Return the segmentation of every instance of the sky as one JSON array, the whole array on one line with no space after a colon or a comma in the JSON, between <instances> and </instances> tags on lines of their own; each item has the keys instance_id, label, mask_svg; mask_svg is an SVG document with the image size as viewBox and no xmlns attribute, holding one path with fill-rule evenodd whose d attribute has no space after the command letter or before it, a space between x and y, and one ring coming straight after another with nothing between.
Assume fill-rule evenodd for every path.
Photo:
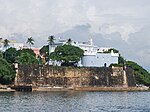
<instances>
[{"instance_id":1,"label":"sky","mask_svg":"<svg viewBox=\"0 0 150 112\"><path fill-rule=\"evenodd\" d=\"M56 39L61 38L68 39L66 38L71 38L76 41L87 41L91 36L93 39L95 44L101 47L113 47L119 50L122 56L126 59L135 61L141 65L145 68L150 71L150 25L150 0L0 0L0 37L5 38L12 40L16 40L19 42L26 42L27 38L32 36L34 38L36 47L40 47L47 43L47 39L49 35L55 35Z\"/></svg>"}]
</instances>

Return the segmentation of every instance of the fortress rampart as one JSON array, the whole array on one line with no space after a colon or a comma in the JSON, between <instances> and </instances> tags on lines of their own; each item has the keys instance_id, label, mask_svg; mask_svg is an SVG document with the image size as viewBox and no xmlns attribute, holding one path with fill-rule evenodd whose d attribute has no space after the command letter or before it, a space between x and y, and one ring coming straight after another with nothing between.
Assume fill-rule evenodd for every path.
<instances>
[{"instance_id":1,"label":"fortress rampart","mask_svg":"<svg viewBox=\"0 0 150 112\"><path fill-rule=\"evenodd\" d=\"M16 76L15 85L30 85L38 87L63 87L67 88L72 87L133 87L136 85L133 70L129 68L128 68L125 70L124 71L122 67L112 67L114 68L106 67L94 67L90 68L80 67L66 67L39 65L19 65L18 68Z\"/></svg>"}]
</instances>

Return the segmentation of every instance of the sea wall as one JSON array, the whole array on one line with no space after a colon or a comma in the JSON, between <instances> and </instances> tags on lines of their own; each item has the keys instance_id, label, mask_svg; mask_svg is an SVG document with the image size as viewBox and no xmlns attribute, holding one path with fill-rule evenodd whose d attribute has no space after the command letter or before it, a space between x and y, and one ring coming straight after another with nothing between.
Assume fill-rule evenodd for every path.
<instances>
[{"instance_id":1,"label":"sea wall","mask_svg":"<svg viewBox=\"0 0 150 112\"><path fill-rule=\"evenodd\" d=\"M125 70L124 71L122 67L112 67L114 68L106 67L96 67L92 68L78 67L61 67L55 66L37 65L19 65L17 71L15 83L15 85L30 85L38 87L67 87L65 88L74 87L133 87L135 86L135 82L133 70L129 68L128 68Z\"/></svg>"}]
</instances>

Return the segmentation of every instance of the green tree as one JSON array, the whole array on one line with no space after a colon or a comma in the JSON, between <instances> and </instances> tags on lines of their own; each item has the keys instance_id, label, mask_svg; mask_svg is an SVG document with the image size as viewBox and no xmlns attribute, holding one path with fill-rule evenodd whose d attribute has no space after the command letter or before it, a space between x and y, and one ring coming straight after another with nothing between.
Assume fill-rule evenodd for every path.
<instances>
[{"instance_id":1,"label":"green tree","mask_svg":"<svg viewBox=\"0 0 150 112\"><path fill-rule=\"evenodd\" d=\"M19 56L23 53L29 53L29 54L34 56L35 58L36 55L32 49L20 49L22 50L18 50L18 54Z\"/></svg>"},{"instance_id":2,"label":"green tree","mask_svg":"<svg viewBox=\"0 0 150 112\"><path fill-rule=\"evenodd\" d=\"M3 58L3 54L0 50L0 58Z\"/></svg>"},{"instance_id":3,"label":"green tree","mask_svg":"<svg viewBox=\"0 0 150 112\"><path fill-rule=\"evenodd\" d=\"M83 50L78 47L70 45L66 45L66 44L62 46L57 46L55 50L55 51L50 54L50 59L58 61L62 63L62 65L67 66L71 66L71 65L75 66L76 65L79 60L80 62L80 58L83 56L84 52Z\"/></svg>"},{"instance_id":4,"label":"green tree","mask_svg":"<svg viewBox=\"0 0 150 112\"><path fill-rule=\"evenodd\" d=\"M40 55L38 55L37 59L39 64L43 64L42 59Z\"/></svg>"},{"instance_id":5,"label":"green tree","mask_svg":"<svg viewBox=\"0 0 150 112\"><path fill-rule=\"evenodd\" d=\"M48 60L46 59L45 57L46 61L50 61L49 60L49 56L51 52L50 46L51 48L55 45L54 44L55 37L52 35L48 37L48 43L49 47L48 56Z\"/></svg>"},{"instance_id":6,"label":"green tree","mask_svg":"<svg viewBox=\"0 0 150 112\"><path fill-rule=\"evenodd\" d=\"M111 53L112 49L114 53L119 53L119 51L118 50L114 48L110 48L110 49L107 50L109 51L104 51L104 53Z\"/></svg>"},{"instance_id":7,"label":"green tree","mask_svg":"<svg viewBox=\"0 0 150 112\"><path fill-rule=\"evenodd\" d=\"M5 48L7 49L9 45L10 41L7 39L6 38L3 42Z\"/></svg>"},{"instance_id":8,"label":"green tree","mask_svg":"<svg viewBox=\"0 0 150 112\"><path fill-rule=\"evenodd\" d=\"M122 65L126 63L126 60L119 54L118 60L118 64L122 64Z\"/></svg>"},{"instance_id":9,"label":"green tree","mask_svg":"<svg viewBox=\"0 0 150 112\"><path fill-rule=\"evenodd\" d=\"M49 36L47 41L48 43L48 45L53 45L55 40L55 38L52 34L51 36Z\"/></svg>"},{"instance_id":10,"label":"green tree","mask_svg":"<svg viewBox=\"0 0 150 112\"><path fill-rule=\"evenodd\" d=\"M21 54L18 59L18 63L22 65L27 65L34 64L38 64L38 60L32 55L26 52L27 53L21 53Z\"/></svg>"},{"instance_id":11,"label":"green tree","mask_svg":"<svg viewBox=\"0 0 150 112\"><path fill-rule=\"evenodd\" d=\"M45 45L47 46L43 46L40 50L40 55L44 57L46 62L49 60L49 45Z\"/></svg>"},{"instance_id":12,"label":"green tree","mask_svg":"<svg viewBox=\"0 0 150 112\"><path fill-rule=\"evenodd\" d=\"M0 83L3 84L8 84L12 83L15 77L15 71L5 59L1 58L0 59Z\"/></svg>"},{"instance_id":13,"label":"green tree","mask_svg":"<svg viewBox=\"0 0 150 112\"><path fill-rule=\"evenodd\" d=\"M31 45L34 45L34 39L31 37L28 38L26 43L29 44L31 50Z\"/></svg>"},{"instance_id":14,"label":"green tree","mask_svg":"<svg viewBox=\"0 0 150 112\"><path fill-rule=\"evenodd\" d=\"M18 52L16 49L11 47L12 48L8 48L4 53L5 58L7 61L8 62L12 64L17 62Z\"/></svg>"}]
</instances>

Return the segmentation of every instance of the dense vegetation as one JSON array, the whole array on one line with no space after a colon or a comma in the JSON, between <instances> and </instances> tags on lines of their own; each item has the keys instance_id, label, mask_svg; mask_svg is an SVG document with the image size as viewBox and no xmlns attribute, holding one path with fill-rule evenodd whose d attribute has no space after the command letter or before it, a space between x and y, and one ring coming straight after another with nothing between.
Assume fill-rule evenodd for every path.
<instances>
[{"instance_id":1,"label":"dense vegetation","mask_svg":"<svg viewBox=\"0 0 150 112\"><path fill-rule=\"evenodd\" d=\"M1 53L3 52L0 52L0 84L10 84L14 81L15 75L15 70L14 65L15 63L22 64L38 64L38 59L37 61L36 56L32 49L27 49L17 50L14 48L8 48L5 52Z\"/></svg>"},{"instance_id":2,"label":"dense vegetation","mask_svg":"<svg viewBox=\"0 0 150 112\"><path fill-rule=\"evenodd\" d=\"M110 49L107 50L109 51L105 51L102 53L111 53L112 50L114 53L119 53L119 51L118 50L114 48L110 48Z\"/></svg>"},{"instance_id":3,"label":"dense vegetation","mask_svg":"<svg viewBox=\"0 0 150 112\"><path fill-rule=\"evenodd\" d=\"M38 60L36 59L37 58L32 55L26 52L27 53L21 53L21 54L18 59L18 64L24 65L37 64L38 64Z\"/></svg>"},{"instance_id":4,"label":"dense vegetation","mask_svg":"<svg viewBox=\"0 0 150 112\"><path fill-rule=\"evenodd\" d=\"M3 58L3 54L0 50L0 58Z\"/></svg>"},{"instance_id":5,"label":"dense vegetation","mask_svg":"<svg viewBox=\"0 0 150 112\"><path fill-rule=\"evenodd\" d=\"M28 48L24 49L18 50L18 56L19 56L23 53L28 53L33 56L35 57L36 55L32 49L29 49Z\"/></svg>"},{"instance_id":6,"label":"dense vegetation","mask_svg":"<svg viewBox=\"0 0 150 112\"><path fill-rule=\"evenodd\" d=\"M1 53L0 52L0 83L3 84L8 84L12 83L13 79L14 81L15 75L15 71L11 65L2 57Z\"/></svg>"},{"instance_id":7,"label":"dense vegetation","mask_svg":"<svg viewBox=\"0 0 150 112\"><path fill-rule=\"evenodd\" d=\"M139 84L143 84L149 86L150 86L150 73L142 67L136 63L132 61L128 61L126 62L127 66L128 66L134 69L135 77L137 82L135 83Z\"/></svg>"},{"instance_id":8,"label":"dense vegetation","mask_svg":"<svg viewBox=\"0 0 150 112\"><path fill-rule=\"evenodd\" d=\"M18 52L16 49L11 47L12 48L8 48L4 53L4 57L7 61L9 63L16 63L17 62Z\"/></svg>"},{"instance_id":9,"label":"dense vegetation","mask_svg":"<svg viewBox=\"0 0 150 112\"><path fill-rule=\"evenodd\" d=\"M31 45L35 44L34 43L34 40L31 36L29 39L28 37L26 44L27 42L30 46L30 49L26 49L16 50L17 49L10 47L12 48L8 48L9 46L10 41L6 39L3 42L5 52L0 52L0 84L11 84L13 81L15 77L15 69L14 67L15 63L22 64L38 64L38 61L41 61L36 59L36 55L32 49L31 50Z\"/></svg>"},{"instance_id":10,"label":"dense vegetation","mask_svg":"<svg viewBox=\"0 0 150 112\"><path fill-rule=\"evenodd\" d=\"M54 60L55 62L55 60L61 62L62 66L74 66L76 65L79 60L80 62L80 59L83 55L84 51L78 47L73 46L69 44L67 45L66 43L65 45L56 47L55 51L50 54L50 59Z\"/></svg>"},{"instance_id":11,"label":"dense vegetation","mask_svg":"<svg viewBox=\"0 0 150 112\"><path fill-rule=\"evenodd\" d=\"M121 56L119 56L118 63L119 64L112 64L109 66L116 66L121 67L125 65L133 69L134 71L136 82L138 84L143 84L147 86L150 86L150 73L141 66L139 65L135 62L131 61L127 61Z\"/></svg>"},{"instance_id":12,"label":"dense vegetation","mask_svg":"<svg viewBox=\"0 0 150 112\"><path fill-rule=\"evenodd\" d=\"M8 48L9 44L9 40L5 39L4 42L4 46L6 50L5 52L0 52L0 83L3 84L10 84L14 80L15 74L14 64L16 63L21 64L44 64L42 63L47 64L49 60L50 59L54 61L57 61L62 63L62 66L76 66L77 63L83 55L84 51L78 47L73 46L71 45L72 41L71 39L68 39L67 43L61 46L58 46L55 50L55 51L50 54L49 51L49 46L53 47L55 38L54 36L49 36L48 39L48 45L43 46L40 50L40 56L36 57L36 55L32 49L31 49L31 45L35 44L34 43L34 39L32 37L28 38L27 43L29 44L30 48L30 49L25 49L17 50L14 48ZM150 86L150 73L147 71L142 67L136 63L132 61L127 61L120 55L118 60L118 64L112 64L109 66L119 66L121 67L125 65L132 68L134 70L136 82L138 84L143 84L149 86ZM110 53L112 49L115 52L113 53L118 53L119 51L113 48L112 48L107 51L104 52L106 53ZM42 55L45 59L43 62L42 57Z\"/></svg>"}]
</instances>

